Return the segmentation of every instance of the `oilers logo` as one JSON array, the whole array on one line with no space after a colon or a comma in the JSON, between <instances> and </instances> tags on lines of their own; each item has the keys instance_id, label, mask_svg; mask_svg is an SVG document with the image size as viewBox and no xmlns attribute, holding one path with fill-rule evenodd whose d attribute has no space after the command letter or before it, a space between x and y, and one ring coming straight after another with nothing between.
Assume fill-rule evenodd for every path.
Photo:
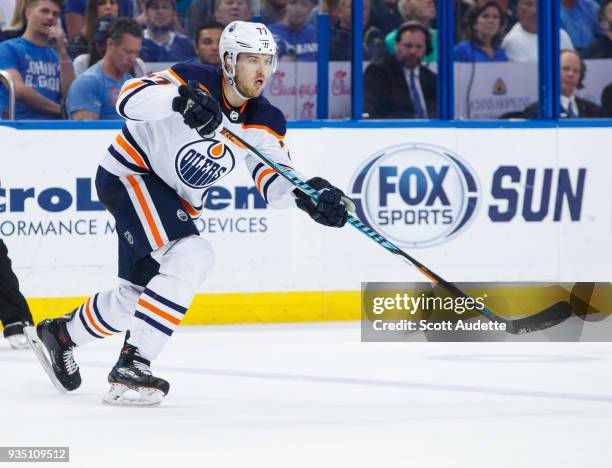
<instances>
[{"instance_id":1,"label":"oilers logo","mask_svg":"<svg viewBox=\"0 0 612 468\"><path fill-rule=\"evenodd\" d=\"M432 144L412 143L389 147L373 155L355 172L350 185L351 196L355 201L358 215L361 220L400 246L412 248L430 246L444 242L461 232L469 223L478 208L479 189L476 177L465 161L449 150Z\"/></svg>"},{"instance_id":2,"label":"oilers logo","mask_svg":"<svg viewBox=\"0 0 612 468\"><path fill-rule=\"evenodd\" d=\"M190 187L198 189L207 187L215 183L234 168L235 164L235 158L229 147L220 141L212 139L200 140L189 143L181 148L176 155L175 164L176 171L181 181Z\"/></svg>"}]
</instances>

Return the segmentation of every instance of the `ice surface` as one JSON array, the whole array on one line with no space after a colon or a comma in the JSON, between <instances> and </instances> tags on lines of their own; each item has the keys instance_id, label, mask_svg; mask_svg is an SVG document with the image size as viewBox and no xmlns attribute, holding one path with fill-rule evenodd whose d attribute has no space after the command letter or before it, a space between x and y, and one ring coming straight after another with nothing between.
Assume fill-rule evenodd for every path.
<instances>
[{"instance_id":1,"label":"ice surface","mask_svg":"<svg viewBox=\"0 0 612 468\"><path fill-rule=\"evenodd\" d=\"M159 408L120 408L103 406L101 400L107 388L106 377L118 354L123 338L115 337L76 350L84 382L79 390L65 396L56 391L31 352L10 350L7 341L0 339L0 446L70 446L71 466L82 467L328 467L573 467L611 467L612 445L609 439L612 426L612 343L360 343L359 323L207 327L181 327L153 367L156 374L171 381L171 391Z\"/></svg>"}]
</instances>

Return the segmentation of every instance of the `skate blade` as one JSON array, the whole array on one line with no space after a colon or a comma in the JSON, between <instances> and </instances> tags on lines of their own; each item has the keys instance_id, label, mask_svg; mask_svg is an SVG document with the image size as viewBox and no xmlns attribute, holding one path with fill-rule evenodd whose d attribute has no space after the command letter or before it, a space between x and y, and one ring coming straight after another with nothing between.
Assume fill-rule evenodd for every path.
<instances>
[{"instance_id":1,"label":"skate blade","mask_svg":"<svg viewBox=\"0 0 612 468\"><path fill-rule=\"evenodd\" d=\"M118 406L151 407L159 406L165 394L161 390L145 387L129 387L123 384L116 383L112 383L111 387L103 399L103 403L107 405ZM127 391L138 392L138 397L133 397L124 395Z\"/></svg>"},{"instance_id":2,"label":"skate blade","mask_svg":"<svg viewBox=\"0 0 612 468\"><path fill-rule=\"evenodd\" d=\"M62 393L67 393L67 391L59 381L55 375L50 361L46 354L44 347L39 338L36 332L36 328L33 326L26 326L24 329L24 333L31 348L46 373L56 388Z\"/></svg>"}]
</instances>

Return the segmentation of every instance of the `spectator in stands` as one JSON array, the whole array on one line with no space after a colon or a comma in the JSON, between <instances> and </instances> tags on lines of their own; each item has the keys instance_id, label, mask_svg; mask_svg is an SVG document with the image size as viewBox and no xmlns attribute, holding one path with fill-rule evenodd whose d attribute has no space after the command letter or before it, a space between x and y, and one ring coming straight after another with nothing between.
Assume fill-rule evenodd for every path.
<instances>
[{"instance_id":1,"label":"spectator in stands","mask_svg":"<svg viewBox=\"0 0 612 468\"><path fill-rule=\"evenodd\" d=\"M218 0L215 10L215 20L226 26L233 21L239 20L242 21L249 21L251 14L250 0Z\"/></svg>"},{"instance_id":2,"label":"spectator in stands","mask_svg":"<svg viewBox=\"0 0 612 468\"><path fill-rule=\"evenodd\" d=\"M599 14L600 25L604 35L597 39L589 49L585 53L586 58L601 59L612 58L612 0L604 0L600 9Z\"/></svg>"},{"instance_id":3,"label":"spectator in stands","mask_svg":"<svg viewBox=\"0 0 612 468\"><path fill-rule=\"evenodd\" d=\"M61 0L30 0L25 12L27 20L26 31L22 37L5 41L0 44L0 68L8 71L15 82L16 104L16 119L56 119L61 117L61 102L65 92L74 78L72 64L67 50L64 32L57 23L61 12ZM0 109L6 109L8 97L4 86L0 86Z\"/></svg>"},{"instance_id":4,"label":"spectator in stands","mask_svg":"<svg viewBox=\"0 0 612 468\"><path fill-rule=\"evenodd\" d=\"M99 18L107 16L118 17L119 13L119 5L118 0L88 0L86 10L85 19L81 31L72 38L69 43L69 49L71 57L75 58L79 55L86 53L93 41L93 37L95 32L96 24Z\"/></svg>"},{"instance_id":5,"label":"spectator in stands","mask_svg":"<svg viewBox=\"0 0 612 468\"><path fill-rule=\"evenodd\" d=\"M518 0L516 8L518 21L507 34L502 42L502 46L506 51L507 56L510 61L519 62L537 62L538 58L537 15L537 0ZM574 49L571 39L565 30L560 29L560 44L562 49Z\"/></svg>"},{"instance_id":6,"label":"spectator in stands","mask_svg":"<svg viewBox=\"0 0 612 468\"><path fill-rule=\"evenodd\" d=\"M220 66L221 62L219 52L219 47L220 39L224 26L220 23L216 21L210 21L199 26L195 35L196 43L196 52L197 56L190 61L194 62L216 66Z\"/></svg>"},{"instance_id":7,"label":"spectator in stands","mask_svg":"<svg viewBox=\"0 0 612 468\"><path fill-rule=\"evenodd\" d=\"M188 9L191 6L192 0L176 0L176 5L177 17L179 21L180 24L182 25L186 17Z\"/></svg>"},{"instance_id":8,"label":"spectator in stands","mask_svg":"<svg viewBox=\"0 0 612 468\"><path fill-rule=\"evenodd\" d=\"M267 25L282 21L285 16L288 0L259 0L261 21L262 22Z\"/></svg>"},{"instance_id":9,"label":"spectator in stands","mask_svg":"<svg viewBox=\"0 0 612 468\"><path fill-rule=\"evenodd\" d=\"M376 27L381 31L383 35L386 35L392 31L397 29L404 20L398 8L398 0L372 0L371 13L370 11L372 25Z\"/></svg>"},{"instance_id":10,"label":"spectator in stands","mask_svg":"<svg viewBox=\"0 0 612 468\"><path fill-rule=\"evenodd\" d=\"M605 117L612 118L612 83L609 83L604 89L602 93L601 100L603 110Z\"/></svg>"},{"instance_id":11,"label":"spectator in stands","mask_svg":"<svg viewBox=\"0 0 612 468\"><path fill-rule=\"evenodd\" d=\"M174 31L174 26L176 18L175 0L146 0L145 5L147 21L147 28L144 33L144 38L141 53L141 58L146 62L178 62L188 60L195 56L195 51L193 41L188 37Z\"/></svg>"},{"instance_id":12,"label":"spectator in stands","mask_svg":"<svg viewBox=\"0 0 612 468\"><path fill-rule=\"evenodd\" d=\"M79 55L73 62L75 76L79 75L103 58L106 50L107 40L109 36L109 31L113 22L117 18L110 16L104 16L99 19L96 25L93 41L91 42L88 53ZM142 59L137 58L133 69L128 72L135 77L143 77L146 73L146 67Z\"/></svg>"},{"instance_id":13,"label":"spectator in stands","mask_svg":"<svg viewBox=\"0 0 612 468\"><path fill-rule=\"evenodd\" d=\"M326 13L329 17L329 23L331 27L336 26L339 20L340 12L340 0L320 0L313 8L310 13L307 19L307 22L315 27L317 26L317 15L320 13Z\"/></svg>"},{"instance_id":14,"label":"spectator in stands","mask_svg":"<svg viewBox=\"0 0 612 468\"><path fill-rule=\"evenodd\" d=\"M69 40L72 40L82 29L85 23L85 19L87 3L88 0L65 0L65 19L66 29ZM134 0L114 0L119 2L119 15L123 16L134 17ZM98 0L99 5L106 3L110 0ZM95 19L93 23L95 25Z\"/></svg>"},{"instance_id":15,"label":"spectator in stands","mask_svg":"<svg viewBox=\"0 0 612 468\"><path fill-rule=\"evenodd\" d=\"M459 62L479 62L506 61L508 60L504 50L500 45L502 40L505 23L504 11L495 1L488 1L481 6L477 7L471 11L468 17L467 30L466 32L467 40L460 42L455 48L455 60Z\"/></svg>"},{"instance_id":16,"label":"spectator in stands","mask_svg":"<svg viewBox=\"0 0 612 468\"><path fill-rule=\"evenodd\" d=\"M580 98L575 95L576 90L584 87L583 83L586 73L586 68L584 62L580 56L576 51L566 49L561 51L560 56L560 77L561 93L560 100L561 107L560 118L595 118L604 116L602 108L594 103L585 99ZM525 117L529 118L533 118L537 117L537 102L527 107L524 112Z\"/></svg>"},{"instance_id":17,"label":"spectator in stands","mask_svg":"<svg viewBox=\"0 0 612 468\"><path fill-rule=\"evenodd\" d=\"M419 22L413 21L401 25L396 36L395 54L387 56L380 61L372 63L366 68L364 75L364 111L371 118L435 118L437 114L436 95L436 75L422 64L423 57L431 50L431 36L429 30Z\"/></svg>"},{"instance_id":18,"label":"spectator in stands","mask_svg":"<svg viewBox=\"0 0 612 468\"><path fill-rule=\"evenodd\" d=\"M187 12L185 27L186 32L190 37L194 37L196 31L200 25L209 21L214 18L215 12L215 0L193 0Z\"/></svg>"},{"instance_id":19,"label":"spectator in stands","mask_svg":"<svg viewBox=\"0 0 612 468\"><path fill-rule=\"evenodd\" d=\"M270 31L274 34L278 49L278 54L279 60L304 61L316 61L317 55L317 33L316 28L306 22L309 13L314 5L313 0L288 0L284 16L282 20L268 26Z\"/></svg>"},{"instance_id":20,"label":"spectator in stands","mask_svg":"<svg viewBox=\"0 0 612 468\"><path fill-rule=\"evenodd\" d=\"M14 11L15 7L15 0L5 0L0 3L0 31L6 27L10 22L13 16Z\"/></svg>"},{"instance_id":21,"label":"spectator in stands","mask_svg":"<svg viewBox=\"0 0 612 468\"><path fill-rule=\"evenodd\" d=\"M432 40L432 45L431 52L427 54L423 61L425 64L437 61L437 30L431 27L436 17L436 5L434 0L399 0L398 4L398 8L403 18L403 22L416 21L426 26L429 30ZM395 54L396 35L398 30L394 30L387 34L385 38L386 45L388 50L391 54Z\"/></svg>"},{"instance_id":22,"label":"spectator in stands","mask_svg":"<svg viewBox=\"0 0 612 468\"><path fill-rule=\"evenodd\" d=\"M351 10L352 0L341 0L340 13L340 17L336 26L331 28L330 49L330 60L335 61L347 61L351 60L352 44L351 39L352 23ZM385 54L384 38L379 29L371 25L369 21L370 4L370 0L363 0L363 56L365 61L372 61L383 57Z\"/></svg>"},{"instance_id":23,"label":"spectator in stands","mask_svg":"<svg viewBox=\"0 0 612 468\"><path fill-rule=\"evenodd\" d=\"M12 17L8 25L3 28L3 33L6 39L11 39L21 37L25 32L26 27L27 23L27 19L25 14L26 6L28 0L17 0L14 8Z\"/></svg>"},{"instance_id":24,"label":"spectator in stands","mask_svg":"<svg viewBox=\"0 0 612 468\"><path fill-rule=\"evenodd\" d=\"M67 109L69 117L74 120L119 119L120 117L115 110L115 104L122 85L133 76L128 73L134 66L142 45L143 30L134 18L119 18L113 21L108 32L106 51L102 59L76 78L69 89L67 101Z\"/></svg>"},{"instance_id":25,"label":"spectator in stands","mask_svg":"<svg viewBox=\"0 0 612 468\"><path fill-rule=\"evenodd\" d=\"M594 0L561 0L560 16L561 22L561 27L566 30L569 35L576 50L582 51L590 46L594 41L597 35L601 34L598 17L599 4Z\"/></svg>"}]
</instances>

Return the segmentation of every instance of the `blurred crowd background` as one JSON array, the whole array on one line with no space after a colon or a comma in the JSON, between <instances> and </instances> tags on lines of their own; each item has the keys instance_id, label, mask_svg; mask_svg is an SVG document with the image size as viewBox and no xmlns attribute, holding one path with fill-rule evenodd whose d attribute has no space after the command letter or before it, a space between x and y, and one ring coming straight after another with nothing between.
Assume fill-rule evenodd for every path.
<instances>
[{"instance_id":1,"label":"blurred crowd background","mask_svg":"<svg viewBox=\"0 0 612 468\"><path fill-rule=\"evenodd\" d=\"M318 15L329 15L329 56L322 59L329 62L329 118L346 118L350 116L352 0L150 0L0 0L0 114L2 119L120 119L113 107L122 84L129 78L143 76L185 60L220 66L218 43L223 28L233 20L265 22L274 35L278 44L279 67L268 83L265 96L281 108L289 119L315 119L318 48ZM457 119L488 119L537 118L538 55L537 0L454 0L455 22L454 74L455 112ZM437 86L438 36L436 28L437 2L430 0L363 0L363 97L364 119L429 119L437 117ZM561 13L560 94L561 118L612 118L612 0L559 0ZM15 95L14 116L10 112L11 86Z\"/></svg>"}]
</instances>

